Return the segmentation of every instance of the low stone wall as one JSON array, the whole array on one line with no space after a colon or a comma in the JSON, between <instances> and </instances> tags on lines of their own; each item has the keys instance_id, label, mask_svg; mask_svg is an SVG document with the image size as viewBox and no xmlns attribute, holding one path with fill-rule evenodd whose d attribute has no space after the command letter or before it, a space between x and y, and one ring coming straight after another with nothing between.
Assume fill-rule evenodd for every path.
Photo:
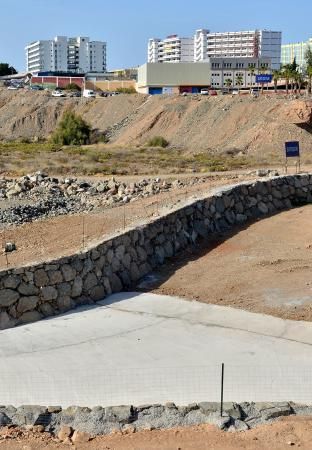
<instances>
[{"instance_id":1,"label":"low stone wall","mask_svg":"<svg viewBox=\"0 0 312 450\"><path fill-rule=\"evenodd\" d=\"M312 202L312 175L303 175L279 177L251 183L245 183L225 188L200 199L190 201L185 205L161 217L111 238L82 253L41 264L4 271L0 272L0 329L8 328L13 326L38 320L42 318L65 312L80 305L98 301L113 293L127 289L142 277L187 246L195 244L197 240L234 227L239 224L299 205Z\"/></svg>"},{"instance_id":2,"label":"low stone wall","mask_svg":"<svg viewBox=\"0 0 312 450\"><path fill-rule=\"evenodd\" d=\"M255 427L267 422L271 422L279 417L293 415L312 416L312 407L293 403L242 403L238 404L230 402L224 404L222 418L220 414L220 403L203 402L179 407L172 403L152 405L145 405L140 407L128 406L96 407L92 408L73 406L63 410L61 407L23 406L16 408L12 406L0 406L0 426L39 427L43 430L64 437L70 437L74 430L86 433L91 437L108 434L118 431L125 433L131 433L142 430L167 429L183 426L190 426L204 424L213 424L226 431L244 431Z\"/></svg>"}]
</instances>

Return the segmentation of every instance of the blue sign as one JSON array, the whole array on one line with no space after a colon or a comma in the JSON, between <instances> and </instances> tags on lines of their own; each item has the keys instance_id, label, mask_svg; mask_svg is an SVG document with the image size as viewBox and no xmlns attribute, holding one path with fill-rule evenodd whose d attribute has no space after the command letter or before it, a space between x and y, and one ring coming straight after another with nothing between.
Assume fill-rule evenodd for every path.
<instances>
[{"instance_id":1,"label":"blue sign","mask_svg":"<svg viewBox=\"0 0 312 450\"><path fill-rule=\"evenodd\" d=\"M290 142L285 142L285 145L286 157L299 157L300 155L300 151L299 142L297 141L288 141Z\"/></svg>"},{"instance_id":2,"label":"blue sign","mask_svg":"<svg viewBox=\"0 0 312 450\"><path fill-rule=\"evenodd\" d=\"M258 74L260 75L256 75L256 83L271 83L273 78L272 74Z\"/></svg>"}]
</instances>

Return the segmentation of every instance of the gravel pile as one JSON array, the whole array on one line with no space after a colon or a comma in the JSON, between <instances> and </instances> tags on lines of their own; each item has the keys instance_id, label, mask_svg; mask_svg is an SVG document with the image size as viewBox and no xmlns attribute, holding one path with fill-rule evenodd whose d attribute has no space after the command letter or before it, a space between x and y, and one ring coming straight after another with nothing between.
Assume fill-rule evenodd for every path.
<instances>
[{"instance_id":1,"label":"gravel pile","mask_svg":"<svg viewBox=\"0 0 312 450\"><path fill-rule=\"evenodd\" d=\"M137 182L126 183L112 178L91 182L70 178L53 178L41 172L15 179L0 179L0 223L5 224L20 224L42 218L76 213L89 212L98 208L113 207L136 201L140 199L179 188L205 182L207 178L195 178L182 181L178 180L171 182L162 180L158 178L152 179L143 179Z\"/></svg>"}]
</instances>

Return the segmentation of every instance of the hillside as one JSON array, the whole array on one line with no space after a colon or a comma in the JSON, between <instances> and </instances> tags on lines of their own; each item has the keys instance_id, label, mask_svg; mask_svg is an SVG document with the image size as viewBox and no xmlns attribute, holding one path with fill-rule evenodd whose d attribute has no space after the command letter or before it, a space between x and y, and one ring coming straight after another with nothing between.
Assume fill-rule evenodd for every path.
<instances>
[{"instance_id":1,"label":"hillside","mask_svg":"<svg viewBox=\"0 0 312 450\"><path fill-rule=\"evenodd\" d=\"M46 92L32 92L10 91L2 89L0 93L0 139L7 140L38 137L47 138L54 128L63 111L67 108L72 108L83 116L93 127L108 133L112 144L122 147L144 145L150 137L161 135L168 139L171 145L191 153L206 150L214 152L241 152L252 155L259 152L269 154L281 151L285 140L300 140L303 151L309 151L312 143L312 101L305 99L289 99L281 95L262 96L258 99L253 99L246 95L232 97L228 96L208 97L191 96L185 97L179 96L169 97L161 96L149 97L141 95L124 95L108 98L101 98L91 101L76 99L57 99L49 97Z\"/></svg>"}]
</instances>

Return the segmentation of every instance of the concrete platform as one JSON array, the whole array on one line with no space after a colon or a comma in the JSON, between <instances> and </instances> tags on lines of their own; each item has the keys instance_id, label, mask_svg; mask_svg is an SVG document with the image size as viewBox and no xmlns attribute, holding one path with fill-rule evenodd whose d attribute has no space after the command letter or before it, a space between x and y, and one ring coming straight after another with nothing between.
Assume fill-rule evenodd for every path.
<instances>
[{"instance_id":1,"label":"concrete platform","mask_svg":"<svg viewBox=\"0 0 312 450\"><path fill-rule=\"evenodd\" d=\"M96 306L81 308L65 315L21 327L0 332L0 404L78 405L82 406L159 403L172 401L181 404L203 401L220 401L220 363L225 362L225 401L293 401L312 404L312 323L286 321L271 317L228 308L185 301L178 298L138 293L124 293L112 296Z\"/></svg>"}]
</instances>

